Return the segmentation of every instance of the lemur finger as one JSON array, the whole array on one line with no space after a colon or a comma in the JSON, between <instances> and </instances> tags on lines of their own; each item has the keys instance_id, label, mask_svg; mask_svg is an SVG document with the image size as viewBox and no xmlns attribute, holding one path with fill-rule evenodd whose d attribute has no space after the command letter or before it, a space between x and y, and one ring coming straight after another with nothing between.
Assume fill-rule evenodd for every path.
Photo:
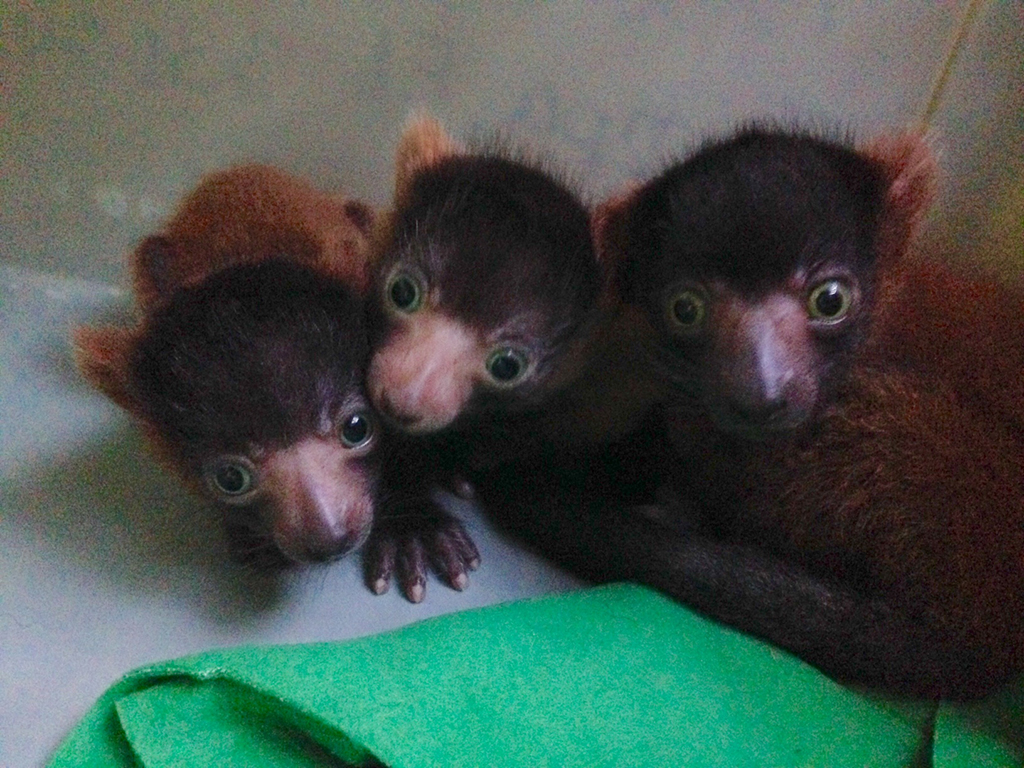
<instances>
[{"instance_id":1,"label":"lemur finger","mask_svg":"<svg viewBox=\"0 0 1024 768\"><path fill-rule=\"evenodd\" d=\"M447 532L443 530L437 532L432 538L429 550L430 559L435 571L443 578L450 587L458 591L464 590L468 585L467 565L458 547L455 539Z\"/></svg>"},{"instance_id":2,"label":"lemur finger","mask_svg":"<svg viewBox=\"0 0 1024 768\"><path fill-rule=\"evenodd\" d=\"M426 556L422 542L417 537L413 536L403 541L397 555L397 561L398 581L405 596L411 603L419 603L424 599L426 586L426 575L427 569Z\"/></svg>"},{"instance_id":3,"label":"lemur finger","mask_svg":"<svg viewBox=\"0 0 1024 768\"><path fill-rule=\"evenodd\" d=\"M395 565L397 546L395 541L392 537L372 538L363 555L364 575L368 588L376 595L385 594L389 589L391 580Z\"/></svg>"}]
</instances>

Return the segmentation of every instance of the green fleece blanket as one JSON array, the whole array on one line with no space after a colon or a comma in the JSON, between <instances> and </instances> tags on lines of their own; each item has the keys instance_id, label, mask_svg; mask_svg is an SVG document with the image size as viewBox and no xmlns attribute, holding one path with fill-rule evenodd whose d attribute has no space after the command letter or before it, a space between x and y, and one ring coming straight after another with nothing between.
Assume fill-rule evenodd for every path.
<instances>
[{"instance_id":1,"label":"green fleece blanket","mask_svg":"<svg viewBox=\"0 0 1024 768\"><path fill-rule=\"evenodd\" d=\"M1024 741L1020 685L1001 699L965 709L940 708L932 744L933 706L868 697L836 684L790 655L706 620L651 591L631 585L614 585L439 617L389 633L348 642L278 647L248 647L207 653L139 669L112 686L61 746L50 766L302 766L373 763L374 758L391 766L727 766L899 766L928 764L933 748L937 765L1021 765Z\"/></svg>"}]
</instances>

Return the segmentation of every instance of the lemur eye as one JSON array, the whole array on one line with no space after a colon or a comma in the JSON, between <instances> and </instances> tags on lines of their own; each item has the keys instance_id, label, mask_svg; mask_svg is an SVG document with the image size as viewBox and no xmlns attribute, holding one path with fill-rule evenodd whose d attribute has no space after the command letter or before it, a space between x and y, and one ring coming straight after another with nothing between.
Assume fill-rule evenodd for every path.
<instances>
[{"instance_id":1,"label":"lemur eye","mask_svg":"<svg viewBox=\"0 0 1024 768\"><path fill-rule=\"evenodd\" d=\"M364 446L371 440L374 431L371 417L368 412L358 411L345 417L340 429L340 438L343 445L348 448L356 448Z\"/></svg>"},{"instance_id":2,"label":"lemur eye","mask_svg":"<svg viewBox=\"0 0 1024 768\"><path fill-rule=\"evenodd\" d=\"M853 292L850 286L842 280L830 279L815 286L810 292L807 305L809 314L812 319L825 323L836 323L843 319L848 313L852 303Z\"/></svg>"},{"instance_id":3,"label":"lemur eye","mask_svg":"<svg viewBox=\"0 0 1024 768\"><path fill-rule=\"evenodd\" d=\"M209 464L205 472L206 482L211 491L223 501L235 502L244 500L256 490L257 484L257 476L255 468L249 460L239 456L220 457Z\"/></svg>"},{"instance_id":4,"label":"lemur eye","mask_svg":"<svg viewBox=\"0 0 1024 768\"><path fill-rule=\"evenodd\" d=\"M495 383L504 386L510 386L519 382L526 374L528 367L528 360L525 354L516 349L509 347L502 347L493 351L486 360L486 368Z\"/></svg>"},{"instance_id":5,"label":"lemur eye","mask_svg":"<svg viewBox=\"0 0 1024 768\"><path fill-rule=\"evenodd\" d=\"M694 289L684 289L671 295L667 307L668 318L672 326L685 332L694 332L702 326L707 314L707 300L701 292Z\"/></svg>"},{"instance_id":6,"label":"lemur eye","mask_svg":"<svg viewBox=\"0 0 1024 768\"><path fill-rule=\"evenodd\" d=\"M406 272L398 272L391 277L386 288L386 297L394 308L404 313L410 314L418 310L422 303L423 290L420 280Z\"/></svg>"}]
</instances>

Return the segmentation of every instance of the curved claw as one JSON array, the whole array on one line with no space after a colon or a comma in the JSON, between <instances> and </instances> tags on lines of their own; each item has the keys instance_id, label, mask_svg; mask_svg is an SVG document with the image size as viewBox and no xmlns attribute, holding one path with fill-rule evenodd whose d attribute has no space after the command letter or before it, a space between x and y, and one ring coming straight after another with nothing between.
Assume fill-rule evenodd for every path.
<instances>
[{"instance_id":1,"label":"curved claw","mask_svg":"<svg viewBox=\"0 0 1024 768\"><path fill-rule=\"evenodd\" d=\"M398 581L406 598L413 603L418 603L422 601L425 595L426 585L426 563L427 559L423 542L415 535L405 536L399 546L397 559L398 567Z\"/></svg>"}]
</instances>

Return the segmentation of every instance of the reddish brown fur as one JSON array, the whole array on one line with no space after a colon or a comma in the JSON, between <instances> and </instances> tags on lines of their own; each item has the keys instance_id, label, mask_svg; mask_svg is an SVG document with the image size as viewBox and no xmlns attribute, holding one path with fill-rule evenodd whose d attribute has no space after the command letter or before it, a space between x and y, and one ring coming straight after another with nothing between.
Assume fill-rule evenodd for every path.
<instances>
[{"instance_id":1,"label":"reddish brown fur","mask_svg":"<svg viewBox=\"0 0 1024 768\"><path fill-rule=\"evenodd\" d=\"M187 195L159 235L144 239L129 258L136 300L143 313L142 323L134 329L108 327L75 329L74 338L77 365L88 382L138 418L141 414L127 384L128 359L145 327L145 316L166 301L180 288L196 285L213 273L230 266L285 256L321 270L364 294L370 270L370 240L377 214L365 203L322 193L307 182L269 165L242 165L209 174ZM172 453L161 447L159 437L154 434L157 453L165 457Z\"/></svg>"},{"instance_id":2,"label":"reddish brown fur","mask_svg":"<svg viewBox=\"0 0 1024 768\"><path fill-rule=\"evenodd\" d=\"M230 520L273 540L280 551L294 560L319 559L358 545L368 534L374 513L376 471L367 461L370 444L348 449L339 442L337 420L367 408L361 389L366 344L360 297L366 288L374 211L361 202L319 192L306 182L268 166L245 165L210 174L188 195L160 234L145 239L130 257L134 286L143 317L135 328L78 328L74 335L77 364L87 380L138 420L155 455L196 492L218 500L207 484L204 463L229 454L244 456L262 477L256 495L242 504L226 499ZM296 293L274 298L301 303L274 328L261 327L250 289L274 292L279 280L289 281L281 290ZM259 427L261 402L274 409L312 415L285 428L291 433L312 430L295 443L293 434L266 435ZM166 418L169 397L185 397L181 412L221 414L212 417L199 434L178 435L179 424ZM194 324L164 341L167 348L184 341L181 351L160 353L160 341L184 311L224 329L208 337ZM173 363L163 369L167 379L156 384L142 379L163 354L180 354L209 371L176 372ZM239 383L232 371L268 369L252 359L262 354L293 361L298 368ZM221 318L199 312L204 297L229 296L228 302L237 301L240 314L232 316L229 306ZM229 350L244 344L245 362L216 371L220 346ZM291 388L286 377L329 378L322 386ZM286 327L291 321L317 324L307 332ZM213 404L231 397L233 417ZM236 442L242 434L261 435L269 441ZM174 396L161 391L175 380L182 389ZM295 334L309 341L309 350L300 350ZM235 338L245 327L259 338ZM263 544L246 534L244 547ZM293 343L292 354L273 345Z\"/></svg>"},{"instance_id":3,"label":"reddish brown fur","mask_svg":"<svg viewBox=\"0 0 1024 768\"><path fill-rule=\"evenodd\" d=\"M619 286L628 305L647 377L660 382L672 446L648 423L621 442L589 452L564 451L500 468L479 484L481 496L506 524L585 577L640 580L726 624L774 642L840 679L921 696L963 698L982 696L1024 664L1024 301L1019 293L947 269L914 253L915 234L934 196L936 164L920 135L885 139L861 153L808 135L755 128L707 146L644 186L608 203L598 218L601 250L622 268ZM783 430L766 428L769 419L724 420L712 406L748 386L734 350L750 351L731 323L750 306L768 307L821 266L845 271L864 303L813 334L780 333L786 347L820 359L804 373L820 378L815 407ZM674 309L679 285L707 293L706 324L687 328ZM816 322L807 293L804 303L782 313L794 322ZM737 373L733 380L707 374L722 367ZM667 477L675 495L652 492Z\"/></svg>"},{"instance_id":4,"label":"reddish brown fur","mask_svg":"<svg viewBox=\"0 0 1024 768\"><path fill-rule=\"evenodd\" d=\"M243 165L208 174L184 200L159 235L145 238L129 257L136 299L144 316L136 328L104 327L79 327L73 336L77 365L87 380L121 407L144 421L144 415L129 386L127 368L132 351L146 330L146 317L183 287L197 284L210 275L228 267L284 256L324 272L365 293L370 266L370 239L376 218L374 211L362 202L320 192L306 181L266 165ZM147 428L155 453L165 459L178 453L165 444L158 432Z\"/></svg>"},{"instance_id":5,"label":"reddish brown fur","mask_svg":"<svg viewBox=\"0 0 1024 768\"><path fill-rule=\"evenodd\" d=\"M1024 306L1019 289L1010 289L993 278L968 273L965 268L955 269L933 255L929 260L919 255L910 255L906 262L893 268L888 298L878 315L870 357L882 359L893 350L898 350L920 371L934 371L942 379L955 382L958 394L969 401L981 416L1014 424L1019 434L1024 434Z\"/></svg>"},{"instance_id":6,"label":"reddish brown fur","mask_svg":"<svg viewBox=\"0 0 1024 768\"><path fill-rule=\"evenodd\" d=\"M894 603L933 626L935 643L980 662L958 676L953 671L931 691L953 696L976 695L1024 665L1024 298L993 280L971 276L913 252L914 235L934 195L934 165L920 139L885 143L888 150L874 155L885 165L890 183L889 206L879 236L881 286L871 332L838 400L829 404L814 424L787 441L737 444L710 435L702 424L684 418L674 422L675 438L687 457L685 482L714 513L726 536L772 550L817 572L840 578Z\"/></svg>"},{"instance_id":7,"label":"reddish brown fur","mask_svg":"<svg viewBox=\"0 0 1024 768\"><path fill-rule=\"evenodd\" d=\"M966 407L957 393L928 373L884 371L864 366L855 372L846 395L824 412L813 430L784 443L747 444L741 453L703 433L674 437L689 444L685 482L714 514L724 535L775 551L818 572L842 579L898 604L936 626L938 642L986 661L983 667L970 670L969 678L948 680L944 693L955 696L982 690L1024 665L1024 445L1003 422Z\"/></svg>"},{"instance_id":8,"label":"reddish brown fur","mask_svg":"<svg viewBox=\"0 0 1024 768\"><path fill-rule=\"evenodd\" d=\"M213 272L231 265L256 262L283 255L334 276L363 294L368 278L369 239L374 219L374 211L361 202L321 192L302 180L270 166L248 164L205 176L195 190L185 198L161 234L144 240L131 258L135 291L141 308L148 311L181 287L194 284Z\"/></svg>"}]
</instances>

